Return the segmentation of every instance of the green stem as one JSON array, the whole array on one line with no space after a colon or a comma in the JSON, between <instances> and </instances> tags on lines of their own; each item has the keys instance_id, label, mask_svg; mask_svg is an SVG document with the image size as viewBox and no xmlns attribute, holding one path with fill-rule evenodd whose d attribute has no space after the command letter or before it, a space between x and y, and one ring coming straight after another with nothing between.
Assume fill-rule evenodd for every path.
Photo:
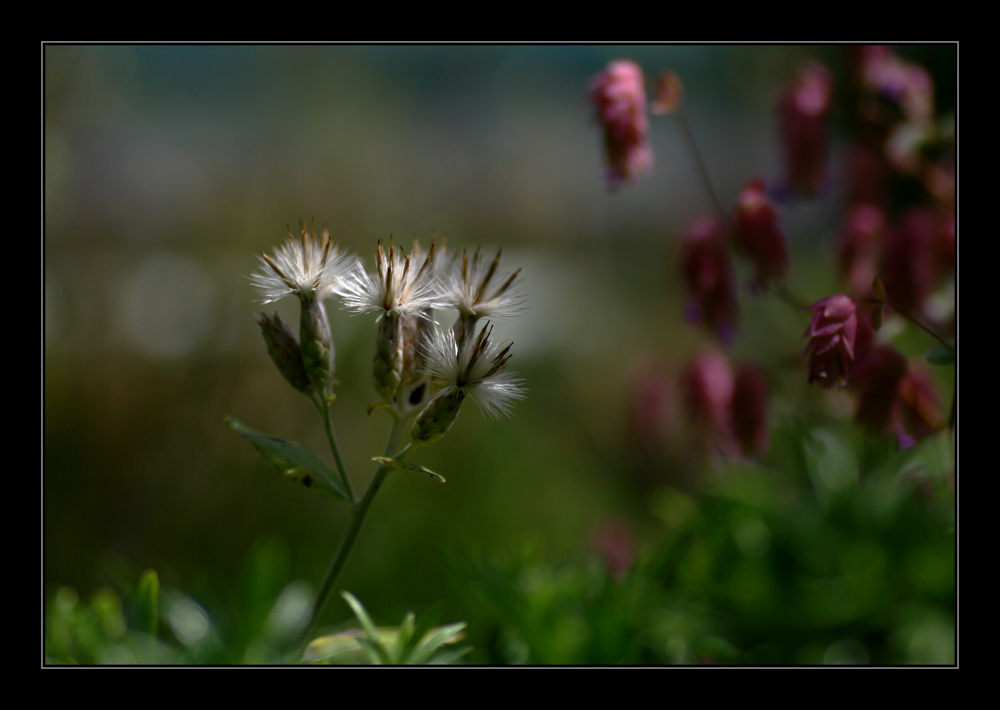
<instances>
[{"instance_id":1,"label":"green stem","mask_svg":"<svg viewBox=\"0 0 1000 710\"><path fill-rule=\"evenodd\" d=\"M700 178L704 188L723 220L729 220L730 216L719 199L715 191L710 177L700 151L695 141L693 133L690 128L683 108L678 108L676 115L682 131L684 140L687 144L692 155Z\"/></svg>"},{"instance_id":2,"label":"green stem","mask_svg":"<svg viewBox=\"0 0 1000 710\"><path fill-rule=\"evenodd\" d=\"M890 307L910 322L938 341L942 345L953 355L957 354L955 348L942 337L923 324L914 317L904 311L897 308L889 302Z\"/></svg>"},{"instance_id":3,"label":"green stem","mask_svg":"<svg viewBox=\"0 0 1000 710\"><path fill-rule=\"evenodd\" d=\"M349 525L345 531L335 555L322 581L314 601L308 623L301 631L295 645L307 638L329 600L338 579L352 551L366 518L369 509L374 498L392 467L382 464L378 464L363 496L352 503ZM398 447L406 421L404 417L396 416L383 455L389 457Z\"/></svg>"},{"instance_id":4,"label":"green stem","mask_svg":"<svg viewBox=\"0 0 1000 710\"><path fill-rule=\"evenodd\" d=\"M345 464L342 458L330 416L330 405L324 399L322 411L325 427L337 468L349 500L352 506L357 500L350 478L347 473Z\"/></svg>"}]
</instances>

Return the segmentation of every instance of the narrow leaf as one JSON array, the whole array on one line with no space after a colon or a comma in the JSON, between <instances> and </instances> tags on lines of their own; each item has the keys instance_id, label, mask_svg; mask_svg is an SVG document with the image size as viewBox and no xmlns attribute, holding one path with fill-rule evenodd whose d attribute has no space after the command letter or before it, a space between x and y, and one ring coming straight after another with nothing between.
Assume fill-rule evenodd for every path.
<instances>
[{"instance_id":1,"label":"narrow leaf","mask_svg":"<svg viewBox=\"0 0 1000 710\"><path fill-rule=\"evenodd\" d=\"M314 454L300 445L261 433L248 427L232 417L226 416L226 421L232 430L247 438L266 460L287 478L327 497L346 501L347 497L336 481L334 472Z\"/></svg>"},{"instance_id":2,"label":"narrow leaf","mask_svg":"<svg viewBox=\"0 0 1000 710\"><path fill-rule=\"evenodd\" d=\"M390 664L391 660L386 648L382 645L380 636L371 618L359 600L347 591L343 591L342 595L349 605L365 631L367 638L358 637L357 641L373 655L372 659L373 663L378 662L385 664Z\"/></svg>"},{"instance_id":3,"label":"narrow leaf","mask_svg":"<svg viewBox=\"0 0 1000 710\"><path fill-rule=\"evenodd\" d=\"M142 617L142 629L155 637L157 632L158 614L159 580L155 570L151 569L143 573L139 581L137 595Z\"/></svg>"},{"instance_id":4,"label":"narrow leaf","mask_svg":"<svg viewBox=\"0 0 1000 710\"><path fill-rule=\"evenodd\" d=\"M433 478L439 479L441 482L445 482L444 477L421 465L387 457L373 457L373 460L379 463L397 468L416 472L423 473Z\"/></svg>"}]
</instances>

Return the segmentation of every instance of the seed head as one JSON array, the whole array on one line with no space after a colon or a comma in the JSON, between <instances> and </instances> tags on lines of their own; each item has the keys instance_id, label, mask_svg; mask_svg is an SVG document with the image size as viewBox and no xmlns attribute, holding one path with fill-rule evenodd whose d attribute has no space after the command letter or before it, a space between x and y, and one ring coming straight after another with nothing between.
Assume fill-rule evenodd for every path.
<instances>
[{"instance_id":1,"label":"seed head","mask_svg":"<svg viewBox=\"0 0 1000 710\"><path fill-rule=\"evenodd\" d=\"M355 258L342 251L331 241L328 232L324 231L321 237L317 238L314 231L310 233L303 222L299 237L293 237L289 229L288 241L276 250L273 257L264 254L260 255L262 266L260 270L251 276L251 283L263 293L262 303L271 303L292 294L305 298L323 299L332 294L340 279L353 265Z\"/></svg>"}]
</instances>

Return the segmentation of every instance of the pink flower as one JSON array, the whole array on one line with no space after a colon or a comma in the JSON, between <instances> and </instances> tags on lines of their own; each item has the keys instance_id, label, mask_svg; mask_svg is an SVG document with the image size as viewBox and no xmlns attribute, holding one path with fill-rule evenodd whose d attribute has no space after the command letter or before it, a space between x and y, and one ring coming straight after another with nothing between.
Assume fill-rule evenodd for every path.
<instances>
[{"instance_id":1,"label":"pink flower","mask_svg":"<svg viewBox=\"0 0 1000 710\"><path fill-rule=\"evenodd\" d=\"M735 279L726 240L726 224L712 218L703 218L693 224L686 234L681 257L684 282L688 293L687 316L690 321L697 322L702 321L724 342L730 341L736 330L738 308L735 290Z\"/></svg>"},{"instance_id":2,"label":"pink flower","mask_svg":"<svg viewBox=\"0 0 1000 710\"><path fill-rule=\"evenodd\" d=\"M821 64L814 62L807 65L802 71L798 81L787 89L780 101L781 136L785 153L786 188L791 194L807 196L815 195L823 190L827 179L829 118L832 100L833 81L830 72Z\"/></svg>"},{"instance_id":3,"label":"pink flower","mask_svg":"<svg viewBox=\"0 0 1000 710\"><path fill-rule=\"evenodd\" d=\"M597 118L603 129L607 168L605 179L609 187L614 189L622 182L632 183L639 174L649 173L652 168L652 152L648 142L648 122L644 81L641 68L633 62L626 60L618 60L609 64L608 68L592 79L589 98L597 110Z\"/></svg>"},{"instance_id":4,"label":"pink flower","mask_svg":"<svg viewBox=\"0 0 1000 710\"><path fill-rule=\"evenodd\" d=\"M885 226L885 221L882 211L871 204L859 203L852 207L845 220L839 235L838 256L841 274L848 285L849 292L858 297L864 297L870 295L872 282L877 272L878 260L882 245Z\"/></svg>"},{"instance_id":5,"label":"pink flower","mask_svg":"<svg viewBox=\"0 0 1000 710\"><path fill-rule=\"evenodd\" d=\"M873 432L894 434L901 447L908 448L917 440L926 437L938 430L943 424L937 408L937 396L932 379L927 371L911 366L901 354L890 346L877 346L851 379L858 393L856 421L865 425Z\"/></svg>"},{"instance_id":6,"label":"pink flower","mask_svg":"<svg viewBox=\"0 0 1000 710\"><path fill-rule=\"evenodd\" d=\"M741 247L753 264L755 271L755 285L783 278L788 268L788 255L785 235L779 223L776 209L766 195L763 181L758 178L745 185L738 195L735 215L737 239Z\"/></svg>"},{"instance_id":7,"label":"pink flower","mask_svg":"<svg viewBox=\"0 0 1000 710\"><path fill-rule=\"evenodd\" d=\"M734 389L734 374L727 358L723 353L715 350L706 350L698 355L685 370L681 378L681 387L687 412L700 430L709 449L727 455L735 453L735 445L732 435L732 404Z\"/></svg>"},{"instance_id":8,"label":"pink flower","mask_svg":"<svg viewBox=\"0 0 1000 710\"><path fill-rule=\"evenodd\" d=\"M857 311L854 303L847 295L838 294L821 300L805 309L814 313L812 321L804 336L811 337L805 352L810 353L809 374L809 383L817 382L827 389L845 383L855 359L855 341L858 328Z\"/></svg>"}]
</instances>

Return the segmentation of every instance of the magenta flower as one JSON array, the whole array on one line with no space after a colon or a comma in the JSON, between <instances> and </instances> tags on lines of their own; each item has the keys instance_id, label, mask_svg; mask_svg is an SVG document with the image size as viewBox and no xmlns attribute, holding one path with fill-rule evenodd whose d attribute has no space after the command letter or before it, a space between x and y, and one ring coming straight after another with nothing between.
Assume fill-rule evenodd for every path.
<instances>
[{"instance_id":1,"label":"magenta flower","mask_svg":"<svg viewBox=\"0 0 1000 710\"><path fill-rule=\"evenodd\" d=\"M855 359L855 343L858 327L857 313L855 303L847 295L838 294L821 300L805 309L814 313L812 321L803 337L810 336L810 341L805 351L810 354L809 373L809 383L818 382L821 386L828 388L845 383Z\"/></svg>"},{"instance_id":2,"label":"magenta flower","mask_svg":"<svg viewBox=\"0 0 1000 710\"><path fill-rule=\"evenodd\" d=\"M681 387L687 412L704 438L704 443L710 451L728 456L735 454L736 444L732 434L732 404L735 382L734 373L726 356L721 351L707 350L698 354L682 374Z\"/></svg>"},{"instance_id":3,"label":"magenta flower","mask_svg":"<svg viewBox=\"0 0 1000 710\"><path fill-rule=\"evenodd\" d=\"M827 182L829 118L832 101L832 75L823 65L813 62L804 67L798 80L787 89L780 102L781 135L784 149L787 190L793 195L812 196L822 192Z\"/></svg>"},{"instance_id":4,"label":"magenta flower","mask_svg":"<svg viewBox=\"0 0 1000 710\"><path fill-rule=\"evenodd\" d=\"M777 211L767 196L763 181L759 178L751 181L743 187L738 196L735 213L736 231L737 239L742 249L753 264L755 271L754 283L755 287L767 282L783 278L788 268L787 240L779 223Z\"/></svg>"},{"instance_id":5,"label":"magenta flower","mask_svg":"<svg viewBox=\"0 0 1000 710\"><path fill-rule=\"evenodd\" d=\"M688 295L686 309L688 320L694 322L703 322L724 342L730 341L736 331L738 312L733 269L726 240L726 224L712 218L703 218L694 223L686 233L681 258L684 282Z\"/></svg>"},{"instance_id":6,"label":"magenta flower","mask_svg":"<svg viewBox=\"0 0 1000 710\"><path fill-rule=\"evenodd\" d=\"M613 189L623 182L632 183L641 174L649 173L652 168L652 151L648 143L648 122L644 79L641 68L633 62L626 60L618 60L609 64L608 68L592 79L589 97L597 110L597 118L603 129L607 168L605 179L609 187Z\"/></svg>"}]
</instances>

